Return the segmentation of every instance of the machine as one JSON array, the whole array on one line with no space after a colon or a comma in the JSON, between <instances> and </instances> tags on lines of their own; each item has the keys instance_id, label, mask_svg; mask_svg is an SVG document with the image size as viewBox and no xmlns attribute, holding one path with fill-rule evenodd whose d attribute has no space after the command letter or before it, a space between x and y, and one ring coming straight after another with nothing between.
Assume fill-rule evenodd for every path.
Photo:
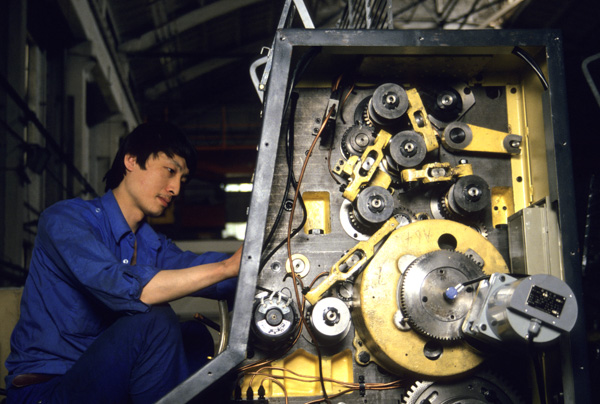
<instances>
[{"instance_id":1,"label":"machine","mask_svg":"<svg viewBox=\"0 0 600 404\"><path fill-rule=\"evenodd\" d=\"M574 214L560 34L553 31L408 31L279 29L258 88L264 98L263 126L240 277L227 349L160 402L184 402L217 394L219 402L310 403L532 403L588 402L578 253Z\"/></svg>"}]
</instances>

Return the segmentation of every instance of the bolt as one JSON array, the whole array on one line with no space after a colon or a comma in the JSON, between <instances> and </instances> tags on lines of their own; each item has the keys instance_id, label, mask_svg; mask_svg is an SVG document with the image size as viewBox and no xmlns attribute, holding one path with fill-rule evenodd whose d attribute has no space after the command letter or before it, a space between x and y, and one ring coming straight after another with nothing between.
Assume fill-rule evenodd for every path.
<instances>
[{"instance_id":1,"label":"bolt","mask_svg":"<svg viewBox=\"0 0 600 404\"><path fill-rule=\"evenodd\" d=\"M510 146L513 148L519 148L521 146L521 142L519 141L514 140L510 142Z\"/></svg>"},{"instance_id":2,"label":"bolt","mask_svg":"<svg viewBox=\"0 0 600 404\"><path fill-rule=\"evenodd\" d=\"M370 360L370 355L369 353L365 351L361 351L358 356L358 358L359 362L364 363L368 363Z\"/></svg>"},{"instance_id":3,"label":"bolt","mask_svg":"<svg viewBox=\"0 0 600 404\"><path fill-rule=\"evenodd\" d=\"M437 168L432 168L430 171L430 176L435 178L442 177L446 175L446 170L442 167L435 167Z\"/></svg>"},{"instance_id":4,"label":"bolt","mask_svg":"<svg viewBox=\"0 0 600 404\"><path fill-rule=\"evenodd\" d=\"M397 106L398 102L398 97L393 93L389 93L391 94L386 94L385 98L385 102L387 105L392 107Z\"/></svg>"},{"instance_id":5,"label":"bolt","mask_svg":"<svg viewBox=\"0 0 600 404\"><path fill-rule=\"evenodd\" d=\"M368 206L370 211L375 213L383 211L384 207L384 202L381 197L382 196L376 195L375 195L370 198L368 202Z\"/></svg>"},{"instance_id":6,"label":"bolt","mask_svg":"<svg viewBox=\"0 0 600 404\"><path fill-rule=\"evenodd\" d=\"M407 142L404 146L404 150L409 153L413 151L415 148L415 147L414 143L410 142Z\"/></svg>"},{"instance_id":7,"label":"bolt","mask_svg":"<svg viewBox=\"0 0 600 404\"><path fill-rule=\"evenodd\" d=\"M372 167L375 161L372 157L368 157L364 162L362 166L362 169L366 171L369 171L371 167Z\"/></svg>"},{"instance_id":8,"label":"bolt","mask_svg":"<svg viewBox=\"0 0 600 404\"><path fill-rule=\"evenodd\" d=\"M324 311L323 316L324 320L327 325L332 326L336 324L340 321L340 315L338 311L335 307L329 307Z\"/></svg>"},{"instance_id":9,"label":"bolt","mask_svg":"<svg viewBox=\"0 0 600 404\"><path fill-rule=\"evenodd\" d=\"M467 193L471 198L475 198L481 195L482 192L481 191L478 187L473 186L469 188L468 187Z\"/></svg>"}]
</instances>

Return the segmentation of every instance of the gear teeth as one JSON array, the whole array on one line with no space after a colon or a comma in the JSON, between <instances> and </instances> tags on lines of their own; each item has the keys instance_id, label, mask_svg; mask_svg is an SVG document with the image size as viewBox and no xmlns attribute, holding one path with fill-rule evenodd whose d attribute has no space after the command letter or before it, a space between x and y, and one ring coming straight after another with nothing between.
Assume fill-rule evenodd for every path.
<instances>
[{"instance_id":1,"label":"gear teeth","mask_svg":"<svg viewBox=\"0 0 600 404\"><path fill-rule=\"evenodd\" d=\"M363 111L363 118L365 125L370 127L374 127L374 125L369 115L368 110L368 105L370 104L370 100L365 107L365 108Z\"/></svg>"},{"instance_id":2,"label":"gear teeth","mask_svg":"<svg viewBox=\"0 0 600 404\"><path fill-rule=\"evenodd\" d=\"M373 233L373 229L366 226L361 223L356 216L354 212L354 210L350 210L348 214L350 220L350 224L351 224L353 228L361 233L367 234L371 234Z\"/></svg>"},{"instance_id":3,"label":"gear teeth","mask_svg":"<svg viewBox=\"0 0 600 404\"><path fill-rule=\"evenodd\" d=\"M460 340L464 337L460 334L448 335L438 335L433 333L421 325L414 315L410 315L408 308L408 302L405 281L410 275L412 270L414 270L425 258L428 254L424 254L413 261L404 272L402 278L402 285L400 289L400 307L404 316L413 329L419 333L433 339L441 341L455 341ZM477 265L476 277L483 276L484 274L479 265L473 258L459 251L454 251L454 253L459 254L467 259ZM448 324L460 321L460 318L454 319L448 319ZM474 273L470 275L476 275Z\"/></svg>"},{"instance_id":4,"label":"gear teeth","mask_svg":"<svg viewBox=\"0 0 600 404\"><path fill-rule=\"evenodd\" d=\"M497 376L496 372L488 370L479 371L476 376L467 377L465 380L447 383L443 383L431 381L416 381L410 388L406 390L402 400L402 404L415 404L430 403L428 397L435 391L437 397L435 402L445 403L456 402L484 402L484 397L479 389L473 389L473 386L484 386L486 391L490 389L500 395L494 402L500 403L523 404L526 402L521 393L515 388L513 383L508 381L503 377Z\"/></svg>"},{"instance_id":5,"label":"gear teeth","mask_svg":"<svg viewBox=\"0 0 600 404\"><path fill-rule=\"evenodd\" d=\"M446 196L445 194L440 197L440 199L438 203L438 207L441 214L444 218L449 219L449 220L454 219L455 216L449 208L447 202Z\"/></svg>"},{"instance_id":6,"label":"gear teeth","mask_svg":"<svg viewBox=\"0 0 600 404\"><path fill-rule=\"evenodd\" d=\"M415 404L419 403L417 400L422 392L430 386L434 382L426 381L416 381L406 392L401 403L406 404Z\"/></svg>"},{"instance_id":7,"label":"gear teeth","mask_svg":"<svg viewBox=\"0 0 600 404\"><path fill-rule=\"evenodd\" d=\"M401 206L394 209L393 215L398 221L401 227L402 226L407 225L416 221L417 221L416 215L410 210L406 208Z\"/></svg>"},{"instance_id":8,"label":"gear teeth","mask_svg":"<svg viewBox=\"0 0 600 404\"><path fill-rule=\"evenodd\" d=\"M488 239L488 235L489 235L487 227L482 223L480 222L477 222L473 223L466 223L466 225L474 229L475 230L485 238Z\"/></svg>"}]
</instances>

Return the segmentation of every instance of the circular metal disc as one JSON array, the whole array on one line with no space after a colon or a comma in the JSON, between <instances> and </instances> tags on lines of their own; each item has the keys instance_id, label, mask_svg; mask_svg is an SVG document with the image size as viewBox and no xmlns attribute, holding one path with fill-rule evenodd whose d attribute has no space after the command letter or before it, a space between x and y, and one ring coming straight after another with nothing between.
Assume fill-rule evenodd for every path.
<instances>
[{"instance_id":1,"label":"circular metal disc","mask_svg":"<svg viewBox=\"0 0 600 404\"><path fill-rule=\"evenodd\" d=\"M449 288L484 275L477 264L465 255L451 250L437 250L424 255L415 260L406 270L399 285L399 299L403 313L408 319L413 328L430 337L443 340L455 340L461 338L460 328L474 298L474 289L464 289L455 300L449 300L444 297L444 292Z\"/></svg>"},{"instance_id":2,"label":"circular metal disc","mask_svg":"<svg viewBox=\"0 0 600 404\"><path fill-rule=\"evenodd\" d=\"M356 198L356 208L357 218L366 226L378 225L386 221L392 216L394 208L394 201L390 192L384 188L379 186L370 186L361 191Z\"/></svg>"},{"instance_id":3,"label":"circular metal disc","mask_svg":"<svg viewBox=\"0 0 600 404\"><path fill-rule=\"evenodd\" d=\"M374 129L371 127L360 125L354 125L347 130L342 137L341 145L341 151L345 158L349 158L352 155L356 155L360 156L366 149L366 148L374 143Z\"/></svg>"},{"instance_id":4,"label":"circular metal disc","mask_svg":"<svg viewBox=\"0 0 600 404\"><path fill-rule=\"evenodd\" d=\"M511 389L511 385L496 377L488 373L479 374L460 381L448 383L443 383L428 381L417 381L407 392L402 402L405 404L413 404L430 403L429 398L434 397L436 403L488 404L492 402L499 404L521 404L526 402L518 392Z\"/></svg>"},{"instance_id":5,"label":"circular metal disc","mask_svg":"<svg viewBox=\"0 0 600 404\"><path fill-rule=\"evenodd\" d=\"M395 163L403 167L412 168L422 163L425 158L427 151L426 144L423 136L413 131L408 130L397 133L393 136L388 145L391 156Z\"/></svg>"},{"instance_id":6,"label":"circular metal disc","mask_svg":"<svg viewBox=\"0 0 600 404\"><path fill-rule=\"evenodd\" d=\"M470 250L476 251L485 264L482 269L485 274L497 272L508 273L508 268L504 259L492 243L485 239L475 230L463 224L449 220L432 220L416 221L393 231L354 283L352 319L357 336L371 355L371 360L390 372L396 374L410 373L438 377L457 376L473 369L483 361L483 356L471 347L464 339L456 341L443 341L430 338L415 330L398 330L393 320L400 306L397 296L398 287L402 274L399 265L400 258L407 255L418 257L439 249L451 237L455 238L454 251L466 254Z\"/></svg>"},{"instance_id":7,"label":"circular metal disc","mask_svg":"<svg viewBox=\"0 0 600 404\"><path fill-rule=\"evenodd\" d=\"M381 85L376 89L370 102L368 110L370 119L380 125L387 125L392 123L404 115L408 108L408 97L404 88L394 83L387 83Z\"/></svg>"}]
</instances>

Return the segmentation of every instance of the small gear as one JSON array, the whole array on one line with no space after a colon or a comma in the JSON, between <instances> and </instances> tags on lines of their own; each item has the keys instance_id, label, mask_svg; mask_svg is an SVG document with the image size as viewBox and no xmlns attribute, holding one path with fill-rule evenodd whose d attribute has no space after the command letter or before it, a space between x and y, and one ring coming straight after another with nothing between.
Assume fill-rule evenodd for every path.
<instances>
[{"instance_id":1,"label":"small gear","mask_svg":"<svg viewBox=\"0 0 600 404\"><path fill-rule=\"evenodd\" d=\"M383 127L397 124L399 119L406 113L409 105L408 97L405 89L401 86L395 83L385 83L376 88L368 105L368 113L371 121L378 126Z\"/></svg>"},{"instance_id":2,"label":"small gear","mask_svg":"<svg viewBox=\"0 0 600 404\"><path fill-rule=\"evenodd\" d=\"M348 215L350 223L355 230L361 233L367 234L371 234L374 232L373 228L367 226L360 222L360 221L357 217L354 209L353 209L348 212Z\"/></svg>"},{"instance_id":3,"label":"small gear","mask_svg":"<svg viewBox=\"0 0 600 404\"><path fill-rule=\"evenodd\" d=\"M398 300L401 304L401 310L413 328L422 334L438 340L457 340L462 338L461 327L467 313L470 308L474 295L474 290L469 291L464 290L458 295L450 297L446 293L448 289L467 281L483 276L483 272L477 263L466 255L453 250L437 250L423 255L415 260L405 271L399 283Z\"/></svg>"},{"instance_id":4,"label":"small gear","mask_svg":"<svg viewBox=\"0 0 600 404\"><path fill-rule=\"evenodd\" d=\"M370 127L373 127L373 124L368 116L368 105L372 96L368 96L359 102L354 112L354 122L357 124Z\"/></svg>"},{"instance_id":5,"label":"small gear","mask_svg":"<svg viewBox=\"0 0 600 404\"><path fill-rule=\"evenodd\" d=\"M364 225L370 228L377 227L387 220L392 216L394 207L394 199L390 191L383 187L375 186L369 186L361 190L354 202L354 206L355 218Z\"/></svg>"},{"instance_id":6,"label":"small gear","mask_svg":"<svg viewBox=\"0 0 600 404\"><path fill-rule=\"evenodd\" d=\"M368 126L364 126L359 124L351 127L343 134L341 142L341 149L342 153L346 159L352 155L356 155L360 156L366 149L366 148L374 143L374 129Z\"/></svg>"},{"instance_id":7,"label":"small gear","mask_svg":"<svg viewBox=\"0 0 600 404\"><path fill-rule=\"evenodd\" d=\"M443 218L448 219L454 218L455 215L452 212L448 207L447 196L447 194L443 194L439 199L438 203L438 207L439 211Z\"/></svg>"},{"instance_id":8,"label":"small gear","mask_svg":"<svg viewBox=\"0 0 600 404\"><path fill-rule=\"evenodd\" d=\"M400 227L404 226L416 221L417 219L415 214L407 208L403 207L397 207L396 209L395 207L393 214L394 218L398 221Z\"/></svg>"},{"instance_id":9,"label":"small gear","mask_svg":"<svg viewBox=\"0 0 600 404\"><path fill-rule=\"evenodd\" d=\"M518 391L509 383L489 371L485 371L459 381L452 382L416 381L406 392L402 400L402 404L410 404L431 403L430 398L435 397L435 402L444 403L471 403L475 404L479 403L484 404L492 403L503 404L523 404L526 402Z\"/></svg>"},{"instance_id":10,"label":"small gear","mask_svg":"<svg viewBox=\"0 0 600 404\"><path fill-rule=\"evenodd\" d=\"M374 124L369 115L368 108L368 103L363 112L363 116L362 117L365 124L366 125L370 127L374 127Z\"/></svg>"},{"instance_id":11,"label":"small gear","mask_svg":"<svg viewBox=\"0 0 600 404\"><path fill-rule=\"evenodd\" d=\"M489 235L487 227L481 222L467 222L466 225L472 228L481 234L484 238L488 239L488 235Z\"/></svg>"}]
</instances>

